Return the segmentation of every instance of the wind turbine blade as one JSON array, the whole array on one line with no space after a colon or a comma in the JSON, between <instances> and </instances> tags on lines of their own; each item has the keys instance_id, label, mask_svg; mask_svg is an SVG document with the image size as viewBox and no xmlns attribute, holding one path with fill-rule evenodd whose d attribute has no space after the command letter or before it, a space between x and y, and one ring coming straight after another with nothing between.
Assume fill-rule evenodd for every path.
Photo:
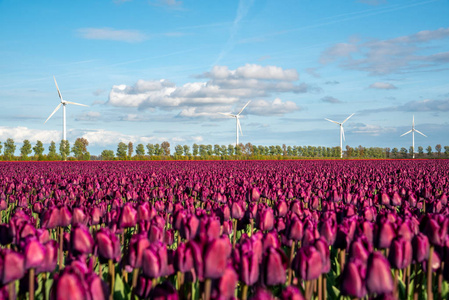
<instances>
[{"instance_id":1,"label":"wind turbine blade","mask_svg":"<svg viewBox=\"0 0 449 300\"><path fill-rule=\"evenodd\" d=\"M344 142L345 140L344 127L343 126L341 127L342 131L342 135Z\"/></svg>"},{"instance_id":2,"label":"wind turbine blade","mask_svg":"<svg viewBox=\"0 0 449 300\"><path fill-rule=\"evenodd\" d=\"M412 122L412 126L414 129L414 116L413 114Z\"/></svg>"},{"instance_id":3,"label":"wind turbine blade","mask_svg":"<svg viewBox=\"0 0 449 300\"><path fill-rule=\"evenodd\" d=\"M239 119L237 117L237 121L238 127L242 136L243 136L243 134Z\"/></svg>"},{"instance_id":4,"label":"wind turbine blade","mask_svg":"<svg viewBox=\"0 0 449 300\"><path fill-rule=\"evenodd\" d=\"M62 103L60 103L56 108L47 119L44 123L44 124L57 112L60 107L61 107Z\"/></svg>"},{"instance_id":5,"label":"wind turbine blade","mask_svg":"<svg viewBox=\"0 0 449 300\"><path fill-rule=\"evenodd\" d=\"M251 101L251 100L246 103L246 104L240 111L237 115L240 115L243 111L249 104Z\"/></svg>"},{"instance_id":6,"label":"wind turbine blade","mask_svg":"<svg viewBox=\"0 0 449 300\"><path fill-rule=\"evenodd\" d=\"M69 101L65 101L65 103L70 104L81 106L88 107L90 106L82 104Z\"/></svg>"},{"instance_id":7,"label":"wind turbine blade","mask_svg":"<svg viewBox=\"0 0 449 300\"><path fill-rule=\"evenodd\" d=\"M355 113L352 114L344 120L341 124L345 123L348 119L352 117Z\"/></svg>"},{"instance_id":8,"label":"wind turbine blade","mask_svg":"<svg viewBox=\"0 0 449 300\"><path fill-rule=\"evenodd\" d=\"M415 129L416 132L426 137L428 137L426 135L419 131Z\"/></svg>"},{"instance_id":9,"label":"wind turbine blade","mask_svg":"<svg viewBox=\"0 0 449 300\"><path fill-rule=\"evenodd\" d=\"M219 112L219 114L230 117L234 117L236 116L230 113L223 113Z\"/></svg>"},{"instance_id":10,"label":"wind turbine blade","mask_svg":"<svg viewBox=\"0 0 449 300\"><path fill-rule=\"evenodd\" d=\"M339 125L341 124L337 122L329 119L325 118L325 120L332 122Z\"/></svg>"},{"instance_id":11,"label":"wind turbine blade","mask_svg":"<svg viewBox=\"0 0 449 300\"><path fill-rule=\"evenodd\" d=\"M56 81L55 76L52 77L54 77L54 81L57 89L60 100L62 101L63 99L59 89L58 85Z\"/></svg>"},{"instance_id":12,"label":"wind turbine blade","mask_svg":"<svg viewBox=\"0 0 449 300\"><path fill-rule=\"evenodd\" d=\"M412 132L412 130L409 131L401 135L401 137Z\"/></svg>"}]
</instances>

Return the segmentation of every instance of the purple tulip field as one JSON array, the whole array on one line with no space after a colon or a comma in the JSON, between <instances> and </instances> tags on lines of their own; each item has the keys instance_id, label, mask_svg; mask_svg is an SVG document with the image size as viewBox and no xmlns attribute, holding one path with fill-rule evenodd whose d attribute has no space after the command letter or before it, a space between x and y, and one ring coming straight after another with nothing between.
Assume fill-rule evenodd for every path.
<instances>
[{"instance_id":1,"label":"purple tulip field","mask_svg":"<svg viewBox=\"0 0 449 300\"><path fill-rule=\"evenodd\" d=\"M449 210L447 198L449 194L449 160L276 161L56 162L0 163L0 299L252 299L447 299L449 295Z\"/></svg>"}]
</instances>

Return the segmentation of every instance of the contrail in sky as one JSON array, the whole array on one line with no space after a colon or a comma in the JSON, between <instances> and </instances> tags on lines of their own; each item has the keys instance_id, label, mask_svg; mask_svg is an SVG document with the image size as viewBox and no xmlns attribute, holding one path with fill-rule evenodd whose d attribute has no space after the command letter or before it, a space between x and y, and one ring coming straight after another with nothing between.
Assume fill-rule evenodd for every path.
<instances>
[{"instance_id":1,"label":"contrail in sky","mask_svg":"<svg viewBox=\"0 0 449 300\"><path fill-rule=\"evenodd\" d=\"M225 55L233 49L235 44L235 37L238 31L239 27L239 25L242 20L247 14L249 11L255 0L240 0L238 5L237 14L232 25L229 38L225 46L220 53L217 59L213 65L217 65Z\"/></svg>"}]
</instances>

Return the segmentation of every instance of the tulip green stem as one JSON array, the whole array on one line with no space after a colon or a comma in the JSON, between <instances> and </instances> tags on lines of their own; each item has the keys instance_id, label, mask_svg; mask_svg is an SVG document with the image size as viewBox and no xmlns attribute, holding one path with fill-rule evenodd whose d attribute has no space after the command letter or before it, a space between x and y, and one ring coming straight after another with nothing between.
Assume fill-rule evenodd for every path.
<instances>
[{"instance_id":1,"label":"tulip green stem","mask_svg":"<svg viewBox=\"0 0 449 300\"><path fill-rule=\"evenodd\" d=\"M251 237L253 233L254 221L251 217L250 224L250 231L248 235L250 237Z\"/></svg>"},{"instance_id":2,"label":"tulip green stem","mask_svg":"<svg viewBox=\"0 0 449 300\"><path fill-rule=\"evenodd\" d=\"M58 254L59 258L58 263L59 267L59 271L61 271L63 266L63 228L61 225L59 228L59 249Z\"/></svg>"},{"instance_id":3,"label":"tulip green stem","mask_svg":"<svg viewBox=\"0 0 449 300\"><path fill-rule=\"evenodd\" d=\"M204 289L204 293L205 297L204 300L210 300L211 296L211 294L212 280L209 278L208 277L205 281Z\"/></svg>"},{"instance_id":4,"label":"tulip green stem","mask_svg":"<svg viewBox=\"0 0 449 300\"><path fill-rule=\"evenodd\" d=\"M139 272L139 268L134 268L132 274L132 288L130 300L134 300L135 296L136 289L138 277Z\"/></svg>"},{"instance_id":5,"label":"tulip green stem","mask_svg":"<svg viewBox=\"0 0 449 300\"><path fill-rule=\"evenodd\" d=\"M242 289L242 293L241 298L243 300L247 300L248 286L249 285L244 284Z\"/></svg>"},{"instance_id":6,"label":"tulip green stem","mask_svg":"<svg viewBox=\"0 0 449 300\"><path fill-rule=\"evenodd\" d=\"M442 261L441 264L441 266L438 271L438 299L442 299L442 292L443 276L443 272L445 265L444 261Z\"/></svg>"},{"instance_id":7,"label":"tulip green stem","mask_svg":"<svg viewBox=\"0 0 449 300\"><path fill-rule=\"evenodd\" d=\"M326 274L322 274L322 289L323 289L322 291L323 299L327 299L327 279Z\"/></svg>"},{"instance_id":8,"label":"tulip green stem","mask_svg":"<svg viewBox=\"0 0 449 300\"><path fill-rule=\"evenodd\" d=\"M346 249L341 249L340 252L339 262L340 264L340 274L344 273L343 272L345 261Z\"/></svg>"},{"instance_id":9,"label":"tulip green stem","mask_svg":"<svg viewBox=\"0 0 449 300\"><path fill-rule=\"evenodd\" d=\"M236 242L237 228L237 220L235 219L233 219L233 243L232 245L234 250Z\"/></svg>"},{"instance_id":10,"label":"tulip green stem","mask_svg":"<svg viewBox=\"0 0 449 300\"><path fill-rule=\"evenodd\" d=\"M114 264L112 259L109 259L108 262L108 266L110 278L110 295L109 299L111 300L113 299L113 295L115 287L115 273Z\"/></svg>"},{"instance_id":11,"label":"tulip green stem","mask_svg":"<svg viewBox=\"0 0 449 300\"><path fill-rule=\"evenodd\" d=\"M322 300L323 299L322 296L322 275L323 277L322 273L318 278L318 300Z\"/></svg>"},{"instance_id":12,"label":"tulip green stem","mask_svg":"<svg viewBox=\"0 0 449 300\"><path fill-rule=\"evenodd\" d=\"M47 278L47 273L45 272L43 273L42 274L42 290L43 300L47 300L46 288Z\"/></svg>"},{"instance_id":13,"label":"tulip green stem","mask_svg":"<svg viewBox=\"0 0 449 300\"><path fill-rule=\"evenodd\" d=\"M406 299L408 299L410 291L410 279L411 265L407 266L405 273L406 275L404 283L405 283L406 293Z\"/></svg>"},{"instance_id":14,"label":"tulip green stem","mask_svg":"<svg viewBox=\"0 0 449 300\"><path fill-rule=\"evenodd\" d=\"M394 272L394 288L393 293L395 298L398 298L398 278L399 274L397 273L399 273L398 269L395 269Z\"/></svg>"},{"instance_id":15,"label":"tulip green stem","mask_svg":"<svg viewBox=\"0 0 449 300\"><path fill-rule=\"evenodd\" d=\"M35 269L33 268L32 267L29 271L29 298L30 300L34 300L35 296L34 278L35 274Z\"/></svg>"},{"instance_id":16,"label":"tulip green stem","mask_svg":"<svg viewBox=\"0 0 449 300\"><path fill-rule=\"evenodd\" d=\"M429 257L427 267L427 299L433 299L432 296L432 270L434 247L432 244L430 247L429 253Z\"/></svg>"},{"instance_id":17,"label":"tulip green stem","mask_svg":"<svg viewBox=\"0 0 449 300\"><path fill-rule=\"evenodd\" d=\"M415 266L414 271L415 275L414 282L413 299L418 299L419 292L421 279L422 273L419 274L419 276L418 276L418 272L419 268L418 267L418 263L416 263Z\"/></svg>"},{"instance_id":18,"label":"tulip green stem","mask_svg":"<svg viewBox=\"0 0 449 300\"><path fill-rule=\"evenodd\" d=\"M13 281L8 284L8 294L9 300L14 300L15 298L15 281Z\"/></svg>"},{"instance_id":19,"label":"tulip green stem","mask_svg":"<svg viewBox=\"0 0 449 300\"><path fill-rule=\"evenodd\" d=\"M290 247L290 251L289 264L288 273L287 286L291 285L291 284L293 277L292 263L294 256L295 247L296 243L295 241L292 241L292 246Z\"/></svg>"}]
</instances>

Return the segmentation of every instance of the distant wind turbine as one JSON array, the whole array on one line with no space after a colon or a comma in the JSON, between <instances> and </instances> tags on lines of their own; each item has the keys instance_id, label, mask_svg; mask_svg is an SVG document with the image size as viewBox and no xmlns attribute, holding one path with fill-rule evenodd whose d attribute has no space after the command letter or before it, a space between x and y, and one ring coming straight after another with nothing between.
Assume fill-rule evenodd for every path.
<instances>
[{"instance_id":1,"label":"distant wind turbine","mask_svg":"<svg viewBox=\"0 0 449 300\"><path fill-rule=\"evenodd\" d=\"M401 137L410 133L412 133L412 147L413 151L412 156L413 160L415 158L415 154L414 139L414 133L416 132L424 136L424 137L428 137L426 135L416 129L415 130L414 120L414 116L413 114L412 125L412 129L409 131L401 135Z\"/></svg>"},{"instance_id":2,"label":"distant wind turbine","mask_svg":"<svg viewBox=\"0 0 449 300\"><path fill-rule=\"evenodd\" d=\"M239 129L242 136L243 135L239 119L240 117L240 115L243 111L248 105L251 101L248 101L244 107L242 108L238 114L224 113L219 113L226 116L235 118L236 120L236 147L239 143Z\"/></svg>"},{"instance_id":3,"label":"distant wind turbine","mask_svg":"<svg viewBox=\"0 0 449 300\"><path fill-rule=\"evenodd\" d=\"M54 76L54 81L57 89L60 100L60 103L51 114L44 123L45 124L58 110L61 106L62 104L63 108L63 140L66 140L66 106L67 104L71 104L75 105L88 107L88 105L81 104L69 101L64 100L58 87L58 85Z\"/></svg>"},{"instance_id":4,"label":"distant wind turbine","mask_svg":"<svg viewBox=\"0 0 449 300\"><path fill-rule=\"evenodd\" d=\"M325 120L338 124L340 127L340 156L342 159L343 152L342 148L343 144L342 145L343 140L345 140L344 130L343 125L346 121L354 115L354 113L353 113L342 122L341 123L325 118Z\"/></svg>"}]
</instances>

